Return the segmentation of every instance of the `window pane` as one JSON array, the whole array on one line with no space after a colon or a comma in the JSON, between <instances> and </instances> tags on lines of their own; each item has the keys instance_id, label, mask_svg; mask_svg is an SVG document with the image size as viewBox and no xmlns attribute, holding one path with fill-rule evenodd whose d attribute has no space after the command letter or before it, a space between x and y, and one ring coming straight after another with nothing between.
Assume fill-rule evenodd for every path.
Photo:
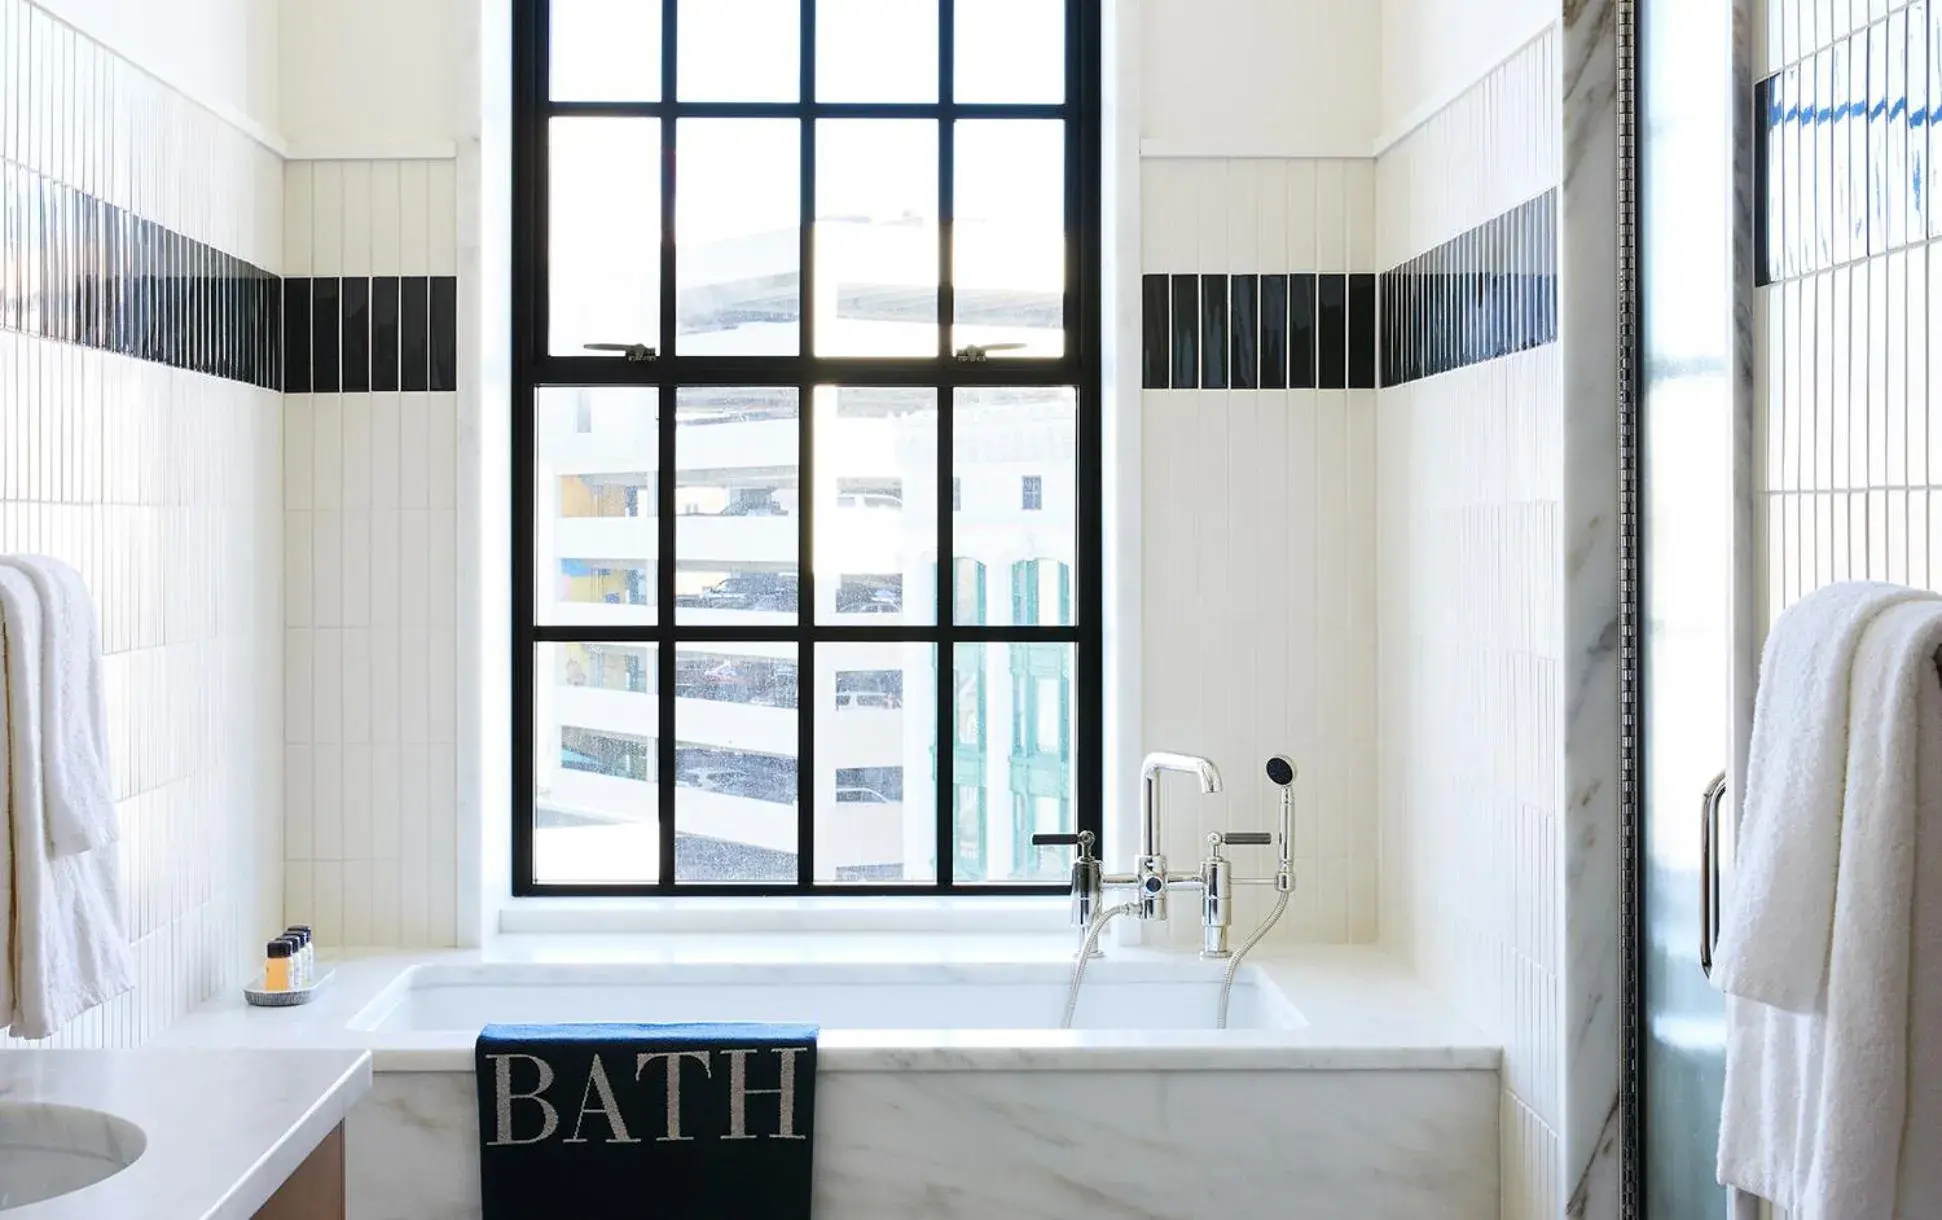
<instances>
[{"instance_id":1,"label":"window pane","mask_svg":"<svg viewBox=\"0 0 1942 1220\"><path fill-rule=\"evenodd\" d=\"M662 14L659 0L551 0L551 33L550 92L552 99L566 101L656 101L660 99Z\"/></svg>"},{"instance_id":2,"label":"window pane","mask_svg":"<svg viewBox=\"0 0 1942 1220\"><path fill-rule=\"evenodd\" d=\"M993 352L994 357L1054 357L1064 353L1064 124L1056 121L977 121L956 123L954 251L955 320L951 346L1017 344L1022 346Z\"/></svg>"},{"instance_id":3,"label":"window pane","mask_svg":"<svg viewBox=\"0 0 1942 1220\"><path fill-rule=\"evenodd\" d=\"M937 123L911 120L836 120L817 123L816 350L821 355L934 355L938 346Z\"/></svg>"},{"instance_id":4,"label":"window pane","mask_svg":"<svg viewBox=\"0 0 1942 1220\"><path fill-rule=\"evenodd\" d=\"M540 883L652 883L658 876L658 813L657 708L654 647L647 645L590 643L536 645L535 710L534 874Z\"/></svg>"},{"instance_id":5,"label":"window pane","mask_svg":"<svg viewBox=\"0 0 1942 1220\"><path fill-rule=\"evenodd\" d=\"M796 880L797 836L797 651L794 643L736 643L681 646L676 653L676 879L683 882L792 882Z\"/></svg>"},{"instance_id":6,"label":"window pane","mask_svg":"<svg viewBox=\"0 0 1942 1220\"><path fill-rule=\"evenodd\" d=\"M677 394L675 620L679 623L791 626L797 621L799 533L799 392L782 388L744 389L689 388Z\"/></svg>"},{"instance_id":7,"label":"window pane","mask_svg":"<svg viewBox=\"0 0 1942 1220\"><path fill-rule=\"evenodd\" d=\"M1029 839L1033 833L1069 833L1074 827L1074 647L1067 644L959 644L954 651L958 733L954 753L956 874L966 881L1054 881L1063 876L1067 860L1058 850L1033 848Z\"/></svg>"},{"instance_id":8,"label":"window pane","mask_svg":"<svg viewBox=\"0 0 1942 1220\"><path fill-rule=\"evenodd\" d=\"M816 13L817 59L816 89L819 101L850 102L933 102L937 100L937 6L927 0L818 0Z\"/></svg>"},{"instance_id":9,"label":"window pane","mask_svg":"<svg viewBox=\"0 0 1942 1220\"><path fill-rule=\"evenodd\" d=\"M1065 100L1065 0L957 0L955 7L955 100L962 102L1060 103Z\"/></svg>"},{"instance_id":10,"label":"window pane","mask_svg":"<svg viewBox=\"0 0 1942 1220\"><path fill-rule=\"evenodd\" d=\"M816 391L816 622L828 624L878 625L935 623L936 578L937 390L930 388L887 388L819 387Z\"/></svg>"},{"instance_id":11,"label":"window pane","mask_svg":"<svg viewBox=\"0 0 1942 1220\"><path fill-rule=\"evenodd\" d=\"M792 355L799 353L800 286L800 128L797 119L683 119L678 122L677 208L677 348L681 354Z\"/></svg>"},{"instance_id":12,"label":"window pane","mask_svg":"<svg viewBox=\"0 0 1942 1220\"><path fill-rule=\"evenodd\" d=\"M800 0L680 0L678 15L677 92L682 101L788 102L798 100L800 79L799 44Z\"/></svg>"},{"instance_id":13,"label":"window pane","mask_svg":"<svg viewBox=\"0 0 1942 1220\"><path fill-rule=\"evenodd\" d=\"M657 119L556 118L549 121L550 161L548 274L550 325L549 350L555 355L585 355L586 343L659 343L660 241L650 239L660 229L660 123Z\"/></svg>"},{"instance_id":14,"label":"window pane","mask_svg":"<svg viewBox=\"0 0 1942 1220\"><path fill-rule=\"evenodd\" d=\"M816 880L842 882L930 881L935 879L935 646L926 642L817 644Z\"/></svg>"},{"instance_id":15,"label":"window pane","mask_svg":"<svg viewBox=\"0 0 1942 1220\"><path fill-rule=\"evenodd\" d=\"M955 476L962 480L962 508L954 514L953 538L957 558L956 621L961 624L1058 626L1073 623L1070 594L1048 600L1041 592L1048 582L1069 591L1076 552L1076 397L1070 388L958 389L954 428ZM1019 490L1027 478L1037 479L1037 507L1023 507ZM986 590L975 606L966 601L972 578Z\"/></svg>"},{"instance_id":16,"label":"window pane","mask_svg":"<svg viewBox=\"0 0 1942 1220\"><path fill-rule=\"evenodd\" d=\"M537 621L543 624L646 625L656 623L658 536L656 472L658 465L658 391L650 388L544 387L537 392L533 538Z\"/></svg>"}]
</instances>

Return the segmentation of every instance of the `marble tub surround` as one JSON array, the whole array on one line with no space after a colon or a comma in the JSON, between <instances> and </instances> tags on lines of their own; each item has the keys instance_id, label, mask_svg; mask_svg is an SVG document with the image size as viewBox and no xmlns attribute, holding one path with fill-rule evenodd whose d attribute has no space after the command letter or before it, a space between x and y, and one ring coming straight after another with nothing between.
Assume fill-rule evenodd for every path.
<instances>
[{"instance_id":1,"label":"marble tub surround","mask_svg":"<svg viewBox=\"0 0 1942 1220\"><path fill-rule=\"evenodd\" d=\"M813 1199L818 1220L988 1220L998 1216L1039 1220L1207 1220L1211 1217L1298 1216L1308 1220L1498 1220L1496 1076L1491 1071L908 1071L850 1072L824 1067L819 1073ZM356 1220L477 1220L477 1106L469 1072L383 1072L346 1127L350 1214Z\"/></svg>"},{"instance_id":2,"label":"marble tub surround","mask_svg":"<svg viewBox=\"0 0 1942 1220\"><path fill-rule=\"evenodd\" d=\"M1299 1013L1298 1023L1271 1029L823 1029L819 1041L815 1210L826 1220L1019 1217L1067 1220L1205 1220L1206 1216L1299 1215L1317 1220L1498 1220L1498 1048L1378 949L1303 945L1249 959ZM371 1050L377 1070L372 1095L354 1110L345 1129L351 1215L358 1220L470 1220L480 1214L472 1046L476 1031L396 1028L384 1016L418 968L444 981L628 983L705 968L712 983L772 981L778 968L830 967L832 977L905 969L913 982L957 976L970 989L1006 970L1033 979L1063 975L1075 945L1065 932L1005 935L715 934L502 937L485 950L348 954L327 994L297 1010L257 1010L224 996L179 1022L160 1039L167 1046L341 1046ZM1088 983L1119 978L1217 979L1222 966L1154 948L1115 947L1088 972Z\"/></svg>"},{"instance_id":3,"label":"marble tub surround","mask_svg":"<svg viewBox=\"0 0 1942 1220\"><path fill-rule=\"evenodd\" d=\"M40 1104L103 1111L138 1127L147 1145L126 1169L82 1190L7 1212L10 1220L100 1220L105 1217L166 1217L170 1220L248 1220L346 1117L371 1086L371 1057L363 1051L211 1048L128 1051L24 1051L0 1053L0 1105Z\"/></svg>"},{"instance_id":4,"label":"marble tub surround","mask_svg":"<svg viewBox=\"0 0 1942 1220\"><path fill-rule=\"evenodd\" d=\"M1562 33L1564 163L1560 231L1562 344L1565 370L1562 411L1563 682L1563 902L1565 930L1560 988L1563 1023L1561 1104L1556 1113L1562 1148L1566 1216L1591 1220L1618 1220L1621 1202L1623 1025L1621 947L1619 464L1619 43L1621 18L1631 26L1630 6L1618 0L1566 0Z\"/></svg>"}]
</instances>

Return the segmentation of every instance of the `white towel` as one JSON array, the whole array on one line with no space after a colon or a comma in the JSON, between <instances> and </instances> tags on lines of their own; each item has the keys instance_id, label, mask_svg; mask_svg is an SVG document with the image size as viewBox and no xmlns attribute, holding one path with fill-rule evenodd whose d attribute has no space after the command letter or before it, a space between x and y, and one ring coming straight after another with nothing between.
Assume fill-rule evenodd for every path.
<instances>
[{"instance_id":1,"label":"white towel","mask_svg":"<svg viewBox=\"0 0 1942 1220\"><path fill-rule=\"evenodd\" d=\"M118 830L108 759L105 687L98 626L92 598L81 575L61 560L35 555L0 556L0 563L19 569L33 582L43 611L41 672L43 709L44 784L50 845L58 855L87 851L115 840Z\"/></svg>"},{"instance_id":2,"label":"white towel","mask_svg":"<svg viewBox=\"0 0 1942 1220\"><path fill-rule=\"evenodd\" d=\"M121 930L116 847L113 841L85 852L57 855L50 851L43 783L41 662L43 621L35 584L18 568L0 563L0 672L5 673L4 740L0 740L0 787L11 837L12 941L5 960L11 965L11 1005L4 1015L16 1037L46 1038L79 1014L129 989L132 979L129 948Z\"/></svg>"},{"instance_id":3,"label":"white towel","mask_svg":"<svg viewBox=\"0 0 1942 1220\"><path fill-rule=\"evenodd\" d=\"M1823 587L1789 608L1775 624L1764 649L1740 824L1735 876L1735 903L1724 914L1713 979L1724 992L1796 1012L1815 1011L1823 989L1831 939L1843 783L1848 747L1849 678L1856 647L1869 624L1886 609L1907 601L1938 599L1932 592L1875 582L1849 582Z\"/></svg>"},{"instance_id":4,"label":"white towel","mask_svg":"<svg viewBox=\"0 0 1942 1220\"><path fill-rule=\"evenodd\" d=\"M1798 1013L1729 994L1725 1098L1718 1152L1719 1179L1787 1207L1793 1220L1891 1220L1942 1215L1942 1187L1933 1152L1942 1138L1942 1028L1942 940L1942 872L1918 885L1918 853L1933 866L1942 843L1942 680L1934 660L1942 641L1942 602L1892 606L1873 620L1854 655L1834 909L1824 1004L1818 1012Z\"/></svg>"}]
</instances>

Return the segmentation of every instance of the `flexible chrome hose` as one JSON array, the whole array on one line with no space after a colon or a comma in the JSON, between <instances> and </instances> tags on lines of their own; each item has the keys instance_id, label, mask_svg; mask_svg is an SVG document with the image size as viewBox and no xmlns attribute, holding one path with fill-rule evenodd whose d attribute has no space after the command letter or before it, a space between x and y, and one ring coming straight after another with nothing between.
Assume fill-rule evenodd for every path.
<instances>
[{"instance_id":1,"label":"flexible chrome hose","mask_svg":"<svg viewBox=\"0 0 1942 1220\"><path fill-rule=\"evenodd\" d=\"M1138 904L1131 902L1100 910L1089 927L1074 964L1060 1028L1071 1029L1074 1018L1080 989L1089 959L1095 949L1099 936L1109 921L1114 917L1134 911Z\"/></svg>"},{"instance_id":2,"label":"flexible chrome hose","mask_svg":"<svg viewBox=\"0 0 1942 1220\"><path fill-rule=\"evenodd\" d=\"M1218 999L1217 1018L1217 1029L1225 1030L1228 1025L1229 1004L1233 985L1238 972L1246 956L1278 921L1284 913L1289 899L1289 891L1281 890L1271 911L1249 936L1230 960L1224 974Z\"/></svg>"}]
</instances>

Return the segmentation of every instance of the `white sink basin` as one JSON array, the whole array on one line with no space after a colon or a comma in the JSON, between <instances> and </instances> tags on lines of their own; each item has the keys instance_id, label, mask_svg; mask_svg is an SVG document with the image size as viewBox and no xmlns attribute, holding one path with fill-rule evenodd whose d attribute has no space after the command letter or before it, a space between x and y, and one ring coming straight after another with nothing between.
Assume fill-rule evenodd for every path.
<instances>
[{"instance_id":1,"label":"white sink basin","mask_svg":"<svg viewBox=\"0 0 1942 1220\"><path fill-rule=\"evenodd\" d=\"M62 1105L36 1103L0 1103L0 1213L86 1188L125 1169L140 1157L148 1140L135 1124L102 1111Z\"/></svg>"}]
</instances>

